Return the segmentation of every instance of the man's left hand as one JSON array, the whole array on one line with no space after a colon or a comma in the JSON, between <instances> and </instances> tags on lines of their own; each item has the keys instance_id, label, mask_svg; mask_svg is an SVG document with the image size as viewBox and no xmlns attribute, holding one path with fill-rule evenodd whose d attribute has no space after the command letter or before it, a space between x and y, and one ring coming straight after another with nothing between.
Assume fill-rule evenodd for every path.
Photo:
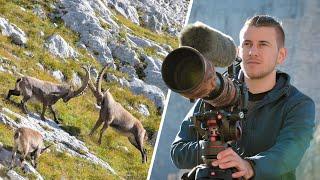
<instances>
[{"instance_id":1,"label":"man's left hand","mask_svg":"<svg viewBox=\"0 0 320 180\"><path fill-rule=\"evenodd\" d=\"M246 179L247 179L251 178L254 174L253 168L248 161L241 158L237 153L232 150L232 148L229 148L225 150L220 152L217 156L217 160L213 161L212 165L215 166L219 166L220 170L221 169L235 168L239 171L234 173L232 175L233 178L238 178L243 177Z\"/></svg>"}]
</instances>

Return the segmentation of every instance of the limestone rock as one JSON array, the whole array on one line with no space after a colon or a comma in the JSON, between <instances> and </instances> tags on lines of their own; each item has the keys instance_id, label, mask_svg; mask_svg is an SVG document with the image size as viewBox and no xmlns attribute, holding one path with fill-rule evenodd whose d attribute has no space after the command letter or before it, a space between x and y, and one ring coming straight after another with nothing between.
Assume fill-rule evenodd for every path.
<instances>
[{"instance_id":1,"label":"limestone rock","mask_svg":"<svg viewBox=\"0 0 320 180\"><path fill-rule=\"evenodd\" d=\"M23 32L20 28L13 24L10 24L7 19L0 17L0 28L2 35L7 36L9 36L12 40L12 42L18 45L22 46L26 45L27 41L27 37L24 31Z\"/></svg>"},{"instance_id":2,"label":"limestone rock","mask_svg":"<svg viewBox=\"0 0 320 180\"><path fill-rule=\"evenodd\" d=\"M52 54L61 58L74 58L78 57L78 53L63 39L60 35L55 34L55 35L50 36L47 40L45 45L48 49Z\"/></svg>"}]
</instances>

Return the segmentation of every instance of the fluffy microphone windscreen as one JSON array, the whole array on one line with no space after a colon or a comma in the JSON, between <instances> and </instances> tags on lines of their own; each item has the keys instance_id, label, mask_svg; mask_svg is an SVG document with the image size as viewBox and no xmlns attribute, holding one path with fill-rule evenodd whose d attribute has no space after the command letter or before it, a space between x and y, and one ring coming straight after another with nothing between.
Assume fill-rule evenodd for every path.
<instances>
[{"instance_id":1,"label":"fluffy microphone windscreen","mask_svg":"<svg viewBox=\"0 0 320 180\"><path fill-rule=\"evenodd\" d=\"M180 46L189 46L194 48L198 50L207 60L212 61L213 65L217 67L226 67L232 64L236 57L236 45L231 37L215 29L201 22L196 22L196 23L188 25L184 28L182 30L179 38Z\"/></svg>"}]
</instances>

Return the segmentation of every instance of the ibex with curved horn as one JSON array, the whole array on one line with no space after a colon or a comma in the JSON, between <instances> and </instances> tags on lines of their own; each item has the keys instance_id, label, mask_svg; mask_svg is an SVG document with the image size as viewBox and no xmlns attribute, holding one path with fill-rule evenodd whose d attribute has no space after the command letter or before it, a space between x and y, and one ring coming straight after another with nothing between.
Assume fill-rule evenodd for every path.
<instances>
[{"instance_id":1,"label":"ibex with curved horn","mask_svg":"<svg viewBox=\"0 0 320 180\"><path fill-rule=\"evenodd\" d=\"M34 99L42 103L43 107L41 117L42 120L45 120L45 112L48 106L49 107L54 117L54 122L59 123L56 117L56 114L52 106L54 104L61 98L62 98L64 102L68 102L70 99L81 95L87 87L90 78L90 74L87 68L82 67L86 72L86 76L80 88L76 90L72 90L71 86L62 84L57 84L50 82L37 79L33 77L27 76L20 78L16 81L15 89L9 91L7 97L8 101L11 95L18 96L22 95L23 97L21 104L22 108L25 113L28 113L25 103L30 99Z\"/></svg>"},{"instance_id":2,"label":"ibex with curved horn","mask_svg":"<svg viewBox=\"0 0 320 180\"><path fill-rule=\"evenodd\" d=\"M144 142L147 138L146 131L140 121L128 112L122 105L115 101L112 95L109 91L109 89L104 92L101 92L101 81L106 70L108 66L105 66L100 72L97 79L96 88L93 84L90 79L89 86L97 100L97 104L101 106L99 117L96 123L91 131L89 135L92 136L95 130L103 123L104 124L100 132L98 143L101 144L102 135L109 125L121 134L127 137L132 145L134 145L141 153L142 159L142 163L145 163L147 160L147 156L146 149L143 148Z\"/></svg>"}]
</instances>

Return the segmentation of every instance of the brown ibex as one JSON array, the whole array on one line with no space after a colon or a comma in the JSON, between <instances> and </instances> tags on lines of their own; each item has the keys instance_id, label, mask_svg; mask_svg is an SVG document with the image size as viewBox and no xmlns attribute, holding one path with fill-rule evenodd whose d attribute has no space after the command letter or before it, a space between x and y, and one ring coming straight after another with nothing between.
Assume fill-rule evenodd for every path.
<instances>
[{"instance_id":1,"label":"brown ibex","mask_svg":"<svg viewBox=\"0 0 320 180\"><path fill-rule=\"evenodd\" d=\"M52 145L45 147L43 141L43 136L38 132L29 128L23 127L16 129L14 136L14 144L12 157L11 164L11 168L13 168L17 151L21 153L20 159L22 167L27 155L30 154L31 158L31 162L32 166L37 167L37 159L40 155L42 153L49 147Z\"/></svg>"},{"instance_id":2,"label":"brown ibex","mask_svg":"<svg viewBox=\"0 0 320 180\"><path fill-rule=\"evenodd\" d=\"M18 96L22 95L24 97L21 101L21 106L24 113L28 113L25 103L30 99L35 99L41 102L43 106L41 117L42 120L45 120L45 112L48 106L49 107L54 117L54 122L59 123L56 117L56 114L52 106L54 104L61 98L62 98L64 102L68 102L72 98L79 96L83 93L87 86L90 78L90 73L86 68L82 67L86 71L86 75L85 80L83 80L82 86L76 91L72 90L71 86L60 84L56 84L51 82L40 80L30 76L26 76L19 78L16 82L15 89L9 91L7 97L8 101L11 95Z\"/></svg>"},{"instance_id":3,"label":"brown ibex","mask_svg":"<svg viewBox=\"0 0 320 180\"><path fill-rule=\"evenodd\" d=\"M96 88L93 84L90 79L89 86L97 100L97 104L101 106L99 117L96 123L91 131L89 135L92 136L95 130L103 123L104 124L100 132L98 143L101 144L102 135L109 125L121 134L127 137L132 145L134 145L141 153L142 159L142 163L145 163L147 160L147 156L146 149L143 148L144 142L147 138L146 130L142 126L141 122L128 112L122 105L115 101L112 95L109 91L109 89L104 92L101 92L101 81L106 70L108 66L105 66L100 72L97 79Z\"/></svg>"}]
</instances>

